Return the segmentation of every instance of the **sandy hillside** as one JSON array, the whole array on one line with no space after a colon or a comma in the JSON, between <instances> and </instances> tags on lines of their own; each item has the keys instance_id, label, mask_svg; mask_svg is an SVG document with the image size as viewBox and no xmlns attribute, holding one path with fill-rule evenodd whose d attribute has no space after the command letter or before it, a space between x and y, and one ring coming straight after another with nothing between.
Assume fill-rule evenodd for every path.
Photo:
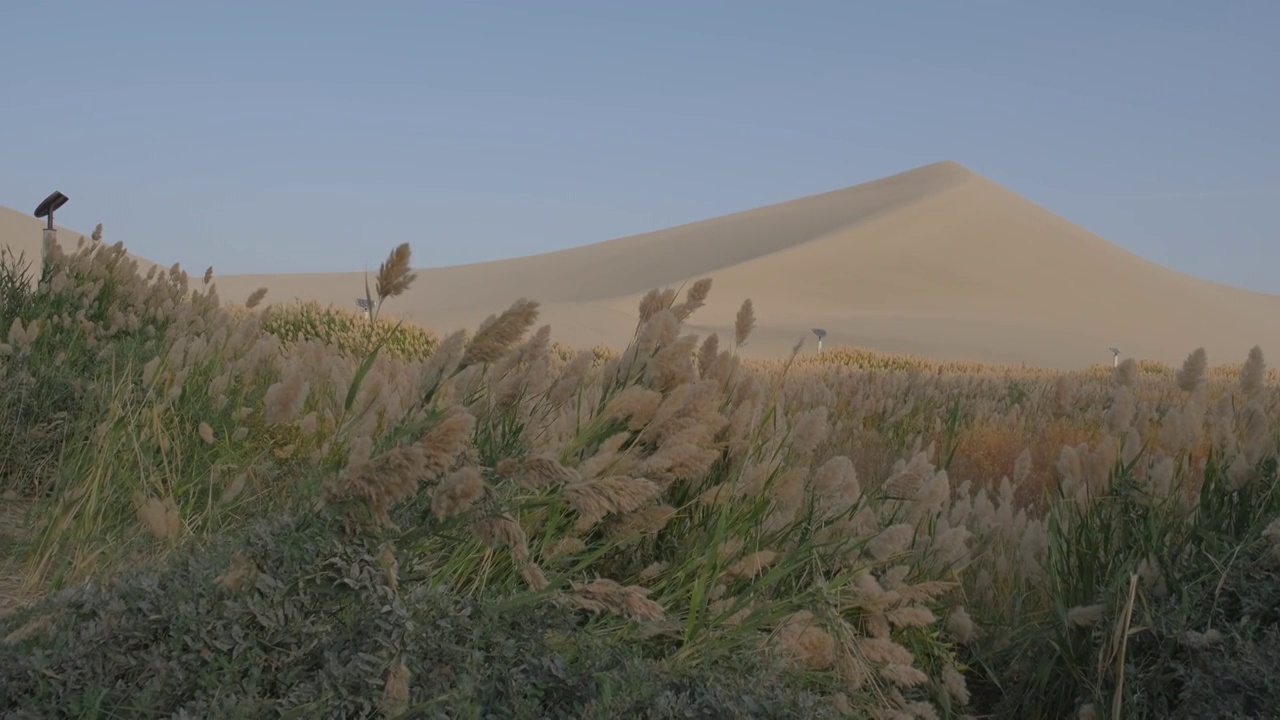
<instances>
[{"instance_id":1,"label":"sandy hillside","mask_svg":"<svg viewBox=\"0 0 1280 720\"><path fill-rule=\"evenodd\" d=\"M0 206L0 247L4 247L16 257L20 257L24 263L29 263L33 272L38 270L42 253L43 230L46 225L46 220L37 218L31 213ZM59 243L65 251L72 252L82 236L88 241L93 231L92 227L85 231L64 228L60 223L55 223ZM145 274L155 263L130 253L129 257L138 263L139 267ZM107 242L115 242L115 239L108 238Z\"/></svg>"},{"instance_id":2,"label":"sandy hillside","mask_svg":"<svg viewBox=\"0 0 1280 720\"><path fill-rule=\"evenodd\" d=\"M1118 345L1126 354L1177 363L1199 344L1209 350L1211 362L1242 361L1251 345L1260 344L1271 358L1280 357L1280 298L1205 282L1142 259L952 162L929 165L869 183L685 225L558 252L493 262L421 270L412 292L388 305L388 311L444 331L473 326L521 296L541 301L555 338L573 344L625 344L635 324L637 300L650 288L673 286L707 275L715 280L710 303L695 316L697 330L728 333L741 300L752 298L759 325L746 350L753 356L783 356L802 337L813 352L813 326L828 330L827 347L844 344L947 358L1074 367L1110 360L1107 346ZM270 300L313 299L351 307L363 288L363 273L221 276L217 281L222 297L240 302L259 286L268 286ZM430 247L416 246L417 258L430 257Z\"/></svg>"}]
</instances>

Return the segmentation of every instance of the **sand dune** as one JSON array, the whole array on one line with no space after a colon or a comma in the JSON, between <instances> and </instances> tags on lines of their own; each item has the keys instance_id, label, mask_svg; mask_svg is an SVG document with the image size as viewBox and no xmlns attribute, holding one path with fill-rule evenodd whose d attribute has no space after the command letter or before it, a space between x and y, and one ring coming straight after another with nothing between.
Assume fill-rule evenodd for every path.
<instances>
[{"instance_id":1,"label":"sand dune","mask_svg":"<svg viewBox=\"0 0 1280 720\"><path fill-rule=\"evenodd\" d=\"M42 231L46 221L34 217L31 213L26 213L0 206L0 246L24 263L29 264L33 272L38 268L41 259ZM59 225L54 225L58 231L60 243L65 247L73 247L81 234L66 229Z\"/></svg>"},{"instance_id":2,"label":"sand dune","mask_svg":"<svg viewBox=\"0 0 1280 720\"><path fill-rule=\"evenodd\" d=\"M705 276L715 280L710 301L694 318L696 330L728 334L742 299L752 298L759 323L746 351L754 357L783 356L801 338L813 352L812 326L828 330L827 346L850 345L933 356L1069 368L1110 360L1106 347L1117 344L1126 354L1176 363L1197 346L1205 346L1212 362L1240 362L1255 343L1271 357L1280 356L1280 297L1209 283L1142 259L952 162L932 164L865 184L676 227L557 252L492 262L421 270L412 291L388 305L388 311L445 332L474 325L523 296L541 301L555 337L566 343L622 345L632 336L638 300L649 288L674 286ZM352 307L363 288L363 273L222 276L216 280L222 297L240 302L258 287L268 286L270 300L313 299ZM0 238L10 236L12 220L0 213ZM38 253L38 222L31 218L32 235ZM418 246L417 257L429 255L429 247Z\"/></svg>"},{"instance_id":3,"label":"sand dune","mask_svg":"<svg viewBox=\"0 0 1280 720\"><path fill-rule=\"evenodd\" d=\"M43 237L42 231L46 224L46 220L37 218L31 213L0 206L0 247L4 247L16 257L20 257L24 263L30 263L33 272L37 270L41 261ZM73 251L82 236L88 241L93 229L84 232L66 228L59 223L54 223L59 243L67 253ZM142 272L147 272L155 263L129 252L128 256L137 263Z\"/></svg>"}]
</instances>

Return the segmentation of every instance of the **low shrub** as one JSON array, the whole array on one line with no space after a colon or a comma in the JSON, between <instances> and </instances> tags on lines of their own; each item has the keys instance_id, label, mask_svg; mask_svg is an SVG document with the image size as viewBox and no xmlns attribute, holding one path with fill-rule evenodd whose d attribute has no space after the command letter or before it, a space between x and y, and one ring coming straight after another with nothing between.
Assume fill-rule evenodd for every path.
<instances>
[{"instance_id":1,"label":"low shrub","mask_svg":"<svg viewBox=\"0 0 1280 720\"><path fill-rule=\"evenodd\" d=\"M110 580L68 588L0 623L0 716L16 718L91 717L173 718L246 717L345 717L542 718L839 717L830 703L805 690L793 672L752 657L690 671L668 669L641 644L620 645L595 632L585 617L543 602L534 594L465 598L433 587L409 566L399 570L396 553L376 539L344 536L339 520L323 515L278 518L257 525L239 540L223 539L194 554L177 555L160 567L128 569Z\"/></svg>"},{"instance_id":2,"label":"low shrub","mask_svg":"<svg viewBox=\"0 0 1280 720\"><path fill-rule=\"evenodd\" d=\"M1242 543L1240 552L1220 553L1216 558L1202 553L1187 553L1183 563L1199 575L1176 593L1165 594L1151 602L1132 636L1125 671L1123 702L1126 717L1174 718L1254 718L1272 715L1280 705L1280 566L1271 541Z\"/></svg>"},{"instance_id":3,"label":"low shrub","mask_svg":"<svg viewBox=\"0 0 1280 720\"><path fill-rule=\"evenodd\" d=\"M977 662L989 668L991 677L976 690L1002 716L1035 718L1068 717L1074 712L1085 718L1167 718L1261 717L1280 704L1280 651L1274 643L1280 635L1280 493L1274 456L1253 457L1254 465L1223 463L1217 455L1209 456L1198 488L1164 462L1164 471L1135 472L1145 465L1139 455L1094 469L1106 475L1077 486L1070 482L1047 512L1045 559L1037 586L1043 599L1015 618L987 647L1000 648Z\"/></svg>"}]
</instances>

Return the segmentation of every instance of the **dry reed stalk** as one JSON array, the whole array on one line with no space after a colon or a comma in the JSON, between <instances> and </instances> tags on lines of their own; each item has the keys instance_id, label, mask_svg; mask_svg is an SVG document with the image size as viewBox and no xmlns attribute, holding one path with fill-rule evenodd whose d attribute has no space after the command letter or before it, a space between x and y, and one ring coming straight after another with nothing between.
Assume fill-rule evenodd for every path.
<instances>
[{"instance_id":1,"label":"dry reed stalk","mask_svg":"<svg viewBox=\"0 0 1280 720\"><path fill-rule=\"evenodd\" d=\"M1126 603L1121 621L1117 626L1116 635L1113 639L1113 647L1118 642L1118 651L1116 659L1117 674L1116 687L1114 691L1111 713L1111 717L1117 720L1121 719L1121 709L1125 671L1125 659L1128 639L1130 632L1130 626L1135 599L1137 585L1139 577L1136 573L1131 573L1130 576Z\"/></svg>"}]
</instances>

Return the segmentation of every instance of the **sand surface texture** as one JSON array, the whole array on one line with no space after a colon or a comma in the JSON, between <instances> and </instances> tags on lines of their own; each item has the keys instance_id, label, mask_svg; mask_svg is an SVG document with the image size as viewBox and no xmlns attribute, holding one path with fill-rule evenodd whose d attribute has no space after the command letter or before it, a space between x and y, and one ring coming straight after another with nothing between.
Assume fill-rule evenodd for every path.
<instances>
[{"instance_id":1,"label":"sand surface texture","mask_svg":"<svg viewBox=\"0 0 1280 720\"><path fill-rule=\"evenodd\" d=\"M1142 259L955 163L941 162L852 187L653 232L550 253L498 261L421 270L411 291L389 303L385 312L429 326L441 334L475 325L522 296L540 301L556 340L573 345L625 345L635 326L639 298L652 287L674 287L705 276L714 280L710 302L691 319L693 331L731 336L734 317L743 299L753 300L758 326L744 352L753 357L783 357L803 338L806 352L814 352L813 327L827 329L826 348L846 345L942 358L1072 368L1110 361L1109 346L1118 345L1126 355L1177 363L1199 345L1208 351L1211 363L1243 361L1252 345L1260 345L1268 357L1280 357L1280 297L1207 282ZM363 272L322 274L219 276L216 281L222 298L240 303L260 285L269 288L268 301L311 299L353 308L364 287ZM39 250L39 220L0 212L0 241ZM431 247L417 243L414 259L430 258ZM397 239L384 240L388 253Z\"/></svg>"}]
</instances>

